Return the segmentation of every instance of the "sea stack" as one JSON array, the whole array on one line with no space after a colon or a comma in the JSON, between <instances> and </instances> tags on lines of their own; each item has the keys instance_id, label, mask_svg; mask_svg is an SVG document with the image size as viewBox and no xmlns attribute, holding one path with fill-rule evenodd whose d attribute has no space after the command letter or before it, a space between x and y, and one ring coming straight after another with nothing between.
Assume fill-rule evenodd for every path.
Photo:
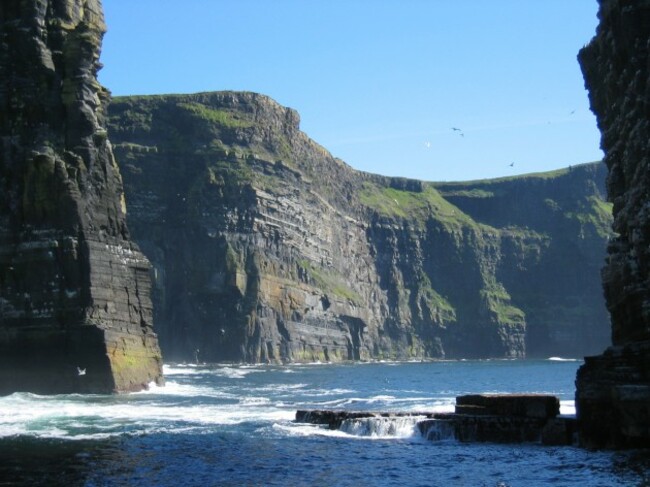
<instances>
[{"instance_id":1,"label":"sea stack","mask_svg":"<svg viewBox=\"0 0 650 487\"><path fill-rule=\"evenodd\" d=\"M614 231L619 235L609 243L607 261L602 273L606 299L612 322L612 345L602 355L587 358L577 377L576 403L581 442L585 447L647 447L650 443L650 58L650 0L600 0L599 24L595 38L580 52L579 57L589 94L592 111L596 114L602 135L601 144L609 170L608 183L609 198L614 204Z\"/></svg>"},{"instance_id":2,"label":"sea stack","mask_svg":"<svg viewBox=\"0 0 650 487\"><path fill-rule=\"evenodd\" d=\"M105 26L100 0L3 0L0 4L0 246L0 395L22 390L38 393L106 393L138 390L161 378L161 353L152 326L149 263L129 237L122 182L105 129L105 109L110 95L97 81L100 48Z\"/></svg>"}]
</instances>

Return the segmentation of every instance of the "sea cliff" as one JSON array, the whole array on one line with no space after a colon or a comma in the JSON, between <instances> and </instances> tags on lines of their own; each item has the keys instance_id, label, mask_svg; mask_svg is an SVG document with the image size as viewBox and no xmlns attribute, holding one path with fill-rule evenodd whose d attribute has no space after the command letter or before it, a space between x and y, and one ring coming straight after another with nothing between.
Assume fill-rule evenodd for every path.
<instances>
[{"instance_id":1,"label":"sea cliff","mask_svg":"<svg viewBox=\"0 0 650 487\"><path fill-rule=\"evenodd\" d=\"M105 28L100 0L3 0L0 6L0 252L0 394L22 391L42 393L99 393L138 390L161 378L161 355L152 326L149 263L130 238L126 224L124 196L121 177L107 137L105 111L109 96L97 81L100 45Z\"/></svg>"},{"instance_id":2,"label":"sea cliff","mask_svg":"<svg viewBox=\"0 0 650 487\"><path fill-rule=\"evenodd\" d=\"M299 113L255 93L216 92L186 95L119 97L110 104L108 129L124 179L129 223L133 236L153 264L153 295L155 319L165 357L171 360L273 362L453 358L513 358L558 355L578 356L595 352L608 344L608 317L598 279L611 224L611 207L603 201L605 168L602 164L587 164L552 172L498 180L441 184L357 172L299 131Z\"/></svg>"},{"instance_id":3,"label":"sea cliff","mask_svg":"<svg viewBox=\"0 0 650 487\"><path fill-rule=\"evenodd\" d=\"M650 296L650 140L650 0L600 0L599 21L596 37L580 52L579 57L589 95L592 110L596 115L602 136L601 143L609 173L607 181L608 197L613 202L615 238L609 243L607 262L602 274L607 306L611 314L612 344L603 354L587 358L577 377L576 407L579 421L581 442L588 447L647 447L650 443Z\"/></svg>"}]
</instances>

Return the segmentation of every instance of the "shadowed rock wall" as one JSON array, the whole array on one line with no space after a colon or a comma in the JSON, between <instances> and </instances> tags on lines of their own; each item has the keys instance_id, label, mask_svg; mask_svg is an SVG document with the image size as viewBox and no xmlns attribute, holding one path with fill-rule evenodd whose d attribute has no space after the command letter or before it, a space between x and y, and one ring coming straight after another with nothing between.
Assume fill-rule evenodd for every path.
<instances>
[{"instance_id":1,"label":"shadowed rock wall","mask_svg":"<svg viewBox=\"0 0 650 487\"><path fill-rule=\"evenodd\" d=\"M0 394L21 391L44 393L86 392L91 393L136 390L161 377L161 358L156 336L152 329L152 308L150 298L149 262L131 241L126 226L122 180L107 137L104 110L109 96L96 80L101 41L105 28L100 0L3 0L0 4L0 216ZM78 373L77 367L86 370L85 376Z\"/></svg>"},{"instance_id":2,"label":"shadowed rock wall","mask_svg":"<svg viewBox=\"0 0 650 487\"><path fill-rule=\"evenodd\" d=\"M608 344L608 318L598 280L611 223L611 208L602 201L606 168L601 164L588 164L554 172L500 180L439 184L356 172L299 131L299 114L255 93L218 92L200 94L117 98L110 104L109 132L123 174L132 235L155 266L153 294L157 327L165 356L172 360L272 362L327 360L578 356L598 351Z\"/></svg>"},{"instance_id":3,"label":"shadowed rock wall","mask_svg":"<svg viewBox=\"0 0 650 487\"><path fill-rule=\"evenodd\" d=\"M576 398L581 440L585 446L632 447L650 445L650 55L650 0L600 0L599 23L595 38L578 55L588 89L592 109L597 117L602 136L601 143L609 173L607 184L609 198L614 204L614 230L618 235L609 245L607 262L602 274L607 304L611 314L612 346L601 355L587 358L585 364L578 372Z\"/></svg>"}]
</instances>

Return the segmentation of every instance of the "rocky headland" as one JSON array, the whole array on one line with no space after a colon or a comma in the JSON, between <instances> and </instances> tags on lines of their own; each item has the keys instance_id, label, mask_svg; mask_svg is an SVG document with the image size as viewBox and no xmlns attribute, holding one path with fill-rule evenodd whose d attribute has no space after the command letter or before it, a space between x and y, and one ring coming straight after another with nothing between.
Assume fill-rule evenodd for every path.
<instances>
[{"instance_id":1,"label":"rocky headland","mask_svg":"<svg viewBox=\"0 0 650 487\"><path fill-rule=\"evenodd\" d=\"M650 140L650 0L600 0L599 23L595 38L580 52L579 57L589 94L592 111L596 114L602 136L601 143L609 173L607 184L609 198L613 203L615 237L609 245L607 262L602 274L607 305L611 314L612 344L603 354L587 358L577 377L576 405L582 445L590 447L647 447L650 443Z\"/></svg>"},{"instance_id":2,"label":"rocky headland","mask_svg":"<svg viewBox=\"0 0 650 487\"><path fill-rule=\"evenodd\" d=\"M603 201L606 168L601 164L587 164L548 173L486 181L439 184L358 172L301 133L297 112L255 93L216 92L187 95L120 97L111 102L107 127L124 180L129 224L133 237L153 264L154 317L167 360L258 362L333 361L349 360L577 356L596 352L609 344L608 318L598 277L611 229L611 206Z\"/></svg>"},{"instance_id":3,"label":"rocky headland","mask_svg":"<svg viewBox=\"0 0 650 487\"><path fill-rule=\"evenodd\" d=\"M0 6L0 230L0 394L22 391L41 393L102 393L138 390L161 378L161 354L152 326L150 264L130 238L126 224L122 181L107 137L105 111L109 97L96 78L100 46L105 27L100 0L3 0Z\"/></svg>"}]
</instances>

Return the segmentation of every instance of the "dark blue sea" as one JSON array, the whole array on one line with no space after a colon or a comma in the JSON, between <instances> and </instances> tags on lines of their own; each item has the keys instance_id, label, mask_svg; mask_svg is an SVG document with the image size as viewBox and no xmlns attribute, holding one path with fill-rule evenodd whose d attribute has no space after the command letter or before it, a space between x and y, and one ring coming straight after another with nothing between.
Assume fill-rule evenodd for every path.
<instances>
[{"instance_id":1,"label":"dark blue sea","mask_svg":"<svg viewBox=\"0 0 650 487\"><path fill-rule=\"evenodd\" d=\"M165 365L166 387L153 387L147 392L114 396L74 395L44 396L22 393L0 398L0 485L171 486L601 486L650 486L650 463L647 452L592 452L573 447L545 447L538 444L509 445L459 443L452 439L430 442L420 437L411 418L391 425L335 431L293 422L296 409L335 409L388 411L452 411L455 396L470 393L550 393L561 397L561 414L574 414L574 378L581 361L556 359L533 361L460 361L413 363L316 364L283 366Z\"/></svg>"}]
</instances>

